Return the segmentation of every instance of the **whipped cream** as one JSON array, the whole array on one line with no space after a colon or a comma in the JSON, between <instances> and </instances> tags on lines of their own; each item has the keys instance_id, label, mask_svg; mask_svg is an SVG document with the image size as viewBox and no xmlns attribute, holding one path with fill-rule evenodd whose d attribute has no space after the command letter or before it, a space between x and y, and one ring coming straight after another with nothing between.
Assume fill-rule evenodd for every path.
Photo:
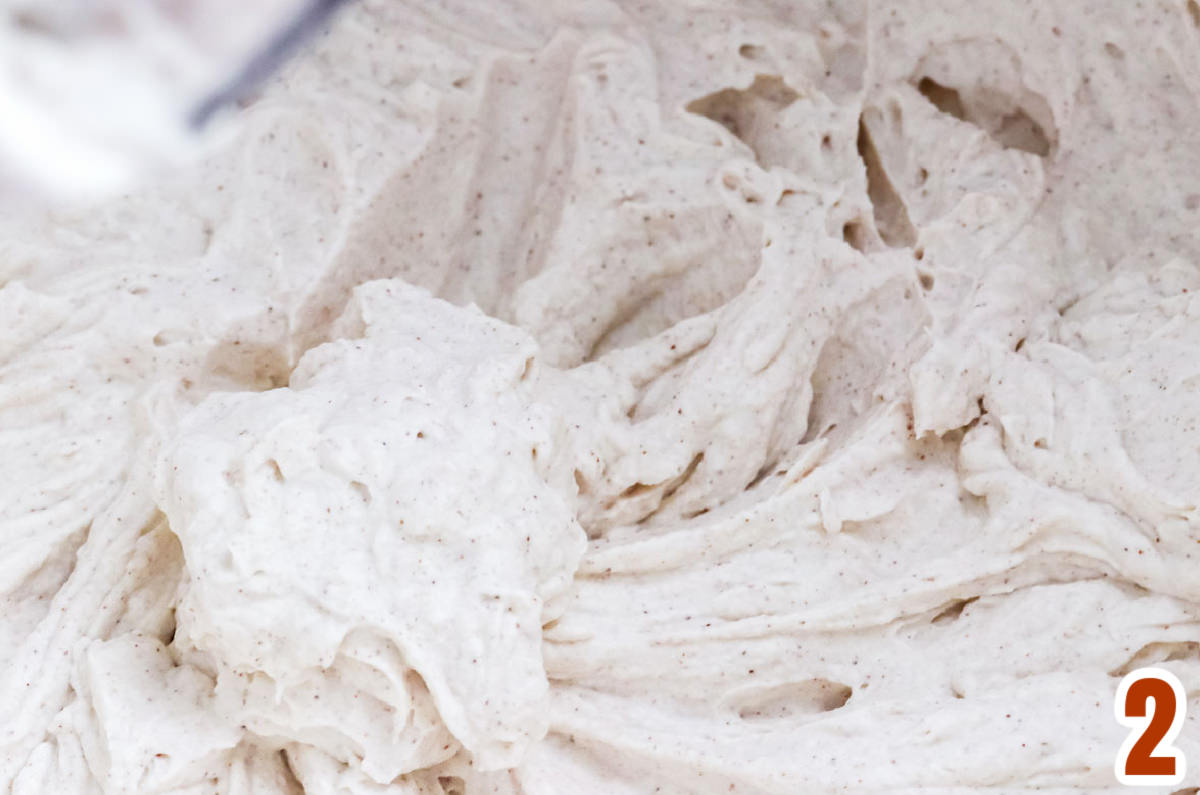
<instances>
[{"instance_id":1,"label":"whipped cream","mask_svg":"<svg viewBox=\"0 0 1200 795\"><path fill-rule=\"evenodd\" d=\"M1200 7L1192 1L980 5L953 0L876 3L407 3L373 0L355 6L238 117L239 133L193 170L104 203L22 211L0 220L0 595L0 780L11 793L819 793L973 789L1118 791L1111 762L1127 731L1112 719L1112 699L1123 673L1151 663L1175 672L1193 699L1177 748L1199 761L1200 367L1200 147Z\"/></svg>"}]
</instances>

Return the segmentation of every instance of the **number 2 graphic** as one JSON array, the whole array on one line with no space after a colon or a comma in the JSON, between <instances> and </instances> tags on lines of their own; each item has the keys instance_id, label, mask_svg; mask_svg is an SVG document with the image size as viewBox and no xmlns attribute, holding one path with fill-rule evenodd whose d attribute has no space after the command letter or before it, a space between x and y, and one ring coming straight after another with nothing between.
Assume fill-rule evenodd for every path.
<instances>
[{"instance_id":1,"label":"number 2 graphic","mask_svg":"<svg viewBox=\"0 0 1200 795\"><path fill-rule=\"evenodd\" d=\"M1171 745L1182 728L1186 709L1186 693L1179 679L1164 669L1149 667L1138 669L1126 675L1118 686L1114 708L1116 721L1132 730L1118 751L1114 766L1117 780L1124 785L1172 785L1180 783L1186 773L1186 759L1181 751Z\"/></svg>"}]
</instances>

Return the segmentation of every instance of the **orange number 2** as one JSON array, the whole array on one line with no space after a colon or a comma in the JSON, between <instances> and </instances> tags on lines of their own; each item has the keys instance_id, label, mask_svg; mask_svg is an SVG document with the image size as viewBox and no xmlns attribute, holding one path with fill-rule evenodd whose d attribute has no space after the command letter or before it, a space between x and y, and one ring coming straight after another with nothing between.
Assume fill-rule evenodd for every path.
<instances>
[{"instance_id":1,"label":"orange number 2","mask_svg":"<svg viewBox=\"0 0 1200 795\"><path fill-rule=\"evenodd\" d=\"M1119 782L1125 785L1175 785L1183 779L1187 762L1182 753L1170 745L1183 727L1186 707L1186 695L1182 684L1174 674L1160 668L1140 668L1125 676L1119 685L1114 706L1116 721L1132 730L1117 754L1114 771Z\"/></svg>"}]
</instances>

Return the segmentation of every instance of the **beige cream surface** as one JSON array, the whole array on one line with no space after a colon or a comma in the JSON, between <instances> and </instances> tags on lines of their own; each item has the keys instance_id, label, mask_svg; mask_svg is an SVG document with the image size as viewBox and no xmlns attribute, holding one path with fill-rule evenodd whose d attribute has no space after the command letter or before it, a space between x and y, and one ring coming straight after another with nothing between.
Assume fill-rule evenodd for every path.
<instances>
[{"instance_id":1,"label":"beige cream surface","mask_svg":"<svg viewBox=\"0 0 1200 795\"><path fill-rule=\"evenodd\" d=\"M1151 662L1177 673L1193 700L1178 744L1200 771L1200 268L1200 7L1194 2L784 2L383 2L358 4L238 118L239 138L168 182L98 204L25 208L0 222L0 791L17 793L318 793L472 794L771 793L1116 790L1111 761L1126 732L1111 717L1121 674Z\"/></svg>"}]
</instances>

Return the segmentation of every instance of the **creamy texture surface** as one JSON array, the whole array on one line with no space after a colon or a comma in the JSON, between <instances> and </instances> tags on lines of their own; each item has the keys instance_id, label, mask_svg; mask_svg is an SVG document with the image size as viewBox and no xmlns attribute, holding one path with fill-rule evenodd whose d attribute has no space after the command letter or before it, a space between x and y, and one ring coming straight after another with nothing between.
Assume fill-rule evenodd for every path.
<instances>
[{"instance_id":1,"label":"creamy texture surface","mask_svg":"<svg viewBox=\"0 0 1200 795\"><path fill-rule=\"evenodd\" d=\"M960 2L382 2L358 4L241 115L239 137L175 181L94 206L21 211L0 224L0 784L11 793L817 793L976 789L1117 792L1111 761L1127 731L1113 720L1112 699L1123 672L1156 663L1179 675L1192 701L1178 745L1200 769L1200 399L1200 6L1191 0L987 4Z\"/></svg>"}]
</instances>

